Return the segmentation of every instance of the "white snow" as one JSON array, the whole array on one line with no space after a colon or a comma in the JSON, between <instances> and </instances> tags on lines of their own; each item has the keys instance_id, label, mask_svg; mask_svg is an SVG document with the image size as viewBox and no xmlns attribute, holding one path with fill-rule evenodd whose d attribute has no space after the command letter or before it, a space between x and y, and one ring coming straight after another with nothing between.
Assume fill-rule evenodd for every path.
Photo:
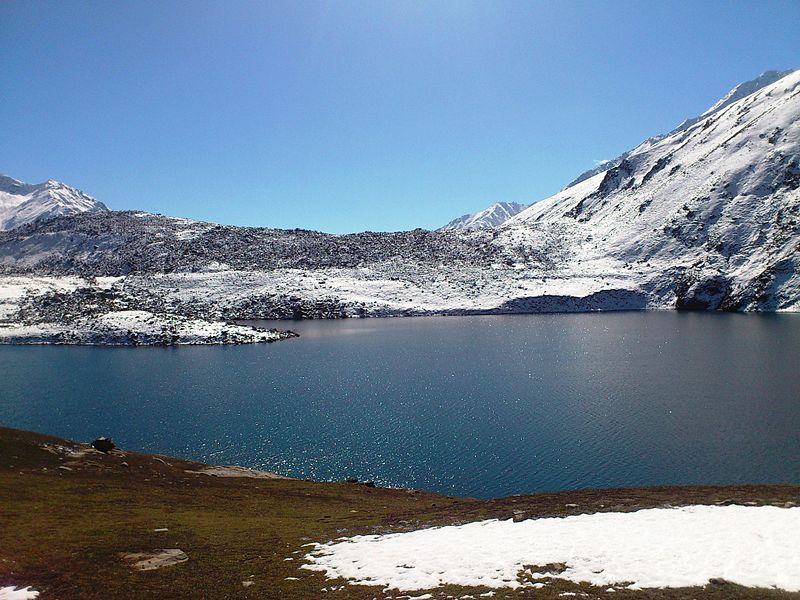
<instances>
[{"instance_id":1,"label":"white snow","mask_svg":"<svg viewBox=\"0 0 800 600\"><path fill-rule=\"evenodd\" d=\"M378 585L403 591L426 590L449 584L474 587L515 588L530 584L518 579L525 572L529 579L556 578L602 586L625 584L632 589L701 586L718 577L743 586L800 591L800 508L695 505L681 508L657 508L625 513L612 512L514 522L493 520L393 534L356 536L318 545L307 555L305 569L324 572L328 578L344 578L357 585ZM564 563L568 567L562 573L536 571L552 563Z\"/></svg>"},{"instance_id":2,"label":"white snow","mask_svg":"<svg viewBox=\"0 0 800 600\"><path fill-rule=\"evenodd\" d=\"M75 277L17 276L3 276L0 280L0 302L7 301L17 301L29 295L36 295L55 292L73 291L79 287L87 284L85 280Z\"/></svg>"},{"instance_id":3,"label":"white snow","mask_svg":"<svg viewBox=\"0 0 800 600\"><path fill-rule=\"evenodd\" d=\"M18 309L19 303L27 297L58 292L71 292L80 287L87 285L86 281L77 277L50 277L28 276L0 276L0 325L9 320Z\"/></svg>"},{"instance_id":4,"label":"white snow","mask_svg":"<svg viewBox=\"0 0 800 600\"><path fill-rule=\"evenodd\" d=\"M493 204L484 210L471 214L467 214L455 219L444 226L439 230L471 230L497 227L526 208L526 205L517 203L500 202Z\"/></svg>"},{"instance_id":5,"label":"white snow","mask_svg":"<svg viewBox=\"0 0 800 600\"><path fill-rule=\"evenodd\" d=\"M277 331L262 331L246 326L217 321L210 321L166 314L157 314L147 311L121 310L103 313L96 316L82 317L71 323L45 323L30 325L0 322L0 344L14 343L35 344L130 345L172 344L187 345L272 342L283 338Z\"/></svg>"},{"instance_id":6,"label":"white snow","mask_svg":"<svg viewBox=\"0 0 800 600\"><path fill-rule=\"evenodd\" d=\"M789 181L800 173L800 69L740 99L736 89L708 114L686 129L679 129L669 135L650 139L628 153L622 165L591 177L527 208L500 227L494 243L505 247L538 245L546 254L564 248L556 263L561 273L586 277L588 266L602 260L612 269L648 291L650 308L668 307L673 301L675 271L684 269L695 281L722 274L730 283L733 296L740 292L746 300L743 309L760 309L755 291L764 285L775 294L771 310L797 310L800 285L797 249L797 215L800 210L800 190Z\"/></svg>"},{"instance_id":7,"label":"white snow","mask_svg":"<svg viewBox=\"0 0 800 600\"><path fill-rule=\"evenodd\" d=\"M74 214L79 212L108 210L102 203L82 192L65 184L51 180L40 184L28 184L9 177L0 175L0 230L7 230L41 218L51 218L57 216Z\"/></svg>"},{"instance_id":8,"label":"white snow","mask_svg":"<svg viewBox=\"0 0 800 600\"><path fill-rule=\"evenodd\" d=\"M782 71L766 71L753 80L739 84L732 89L722 98L710 108L702 114L700 118L709 116L720 111L727 106L777 81L790 74L792 70Z\"/></svg>"},{"instance_id":9,"label":"white snow","mask_svg":"<svg viewBox=\"0 0 800 600\"><path fill-rule=\"evenodd\" d=\"M16 586L8 586L4 587L0 587L0 600L31 600L37 598L39 594L39 592L32 589L28 586L23 588L16 589Z\"/></svg>"},{"instance_id":10,"label":"white snow","mask_svg":"<svg viewBox=\"0 0 800 600\"><path fill-rule=\"evenodd\" d=\"M353 248L343 239L321 238L313 256L298 264L292 248L312 248L286 239L292 232L248 230L134 212L141 236L165 241L163 249L147 251L155 262L176 249L192 250L167 242L192 240L199 249L208 241L223 245L212 261L178 262L164 272L134 269L128 276L87 278L80 286L104 289L129 298L159 299L167 311L212 320L293 314L292 307L332 306L328 314L362 316L676 308L679 298L712 296L707 308L746 310L800 311L800 70L776 80L783 73L770 73L738 87L694 123L688 123L669 134L652 137L625 154L625 164L587 178L531 206L492 229L464 229L443 234L431 242L431 255L422 259L366 250L360 263L328 259L327 249ZM104 268L103 256L124 230L76 237L68 226L64 231L45 231L27 235L3 234L0 247L0 324L12 325L27 297L72 285L76 278L46 277L43 273L59 273L48 266L67 255L80 263L99 252L98 273L121 274L118 268ZM248 252L234 248L251 235L256 239L273 239L287 260L261 267L259 261L236 260ZM463 260L442 250L454 241L466 241L479 250L465 250ZM18 191L27 184L4 178L7 188ZM725 283L717 293L706 283L717 279ZM375 237L375 250L395 241ZM224 244L238 239L228 257ZM135 300L123 306L139 308ZM483 213L501 214L492 207ZM299 232L298 240L312 234Z\"/></svg>"}]
</instances>

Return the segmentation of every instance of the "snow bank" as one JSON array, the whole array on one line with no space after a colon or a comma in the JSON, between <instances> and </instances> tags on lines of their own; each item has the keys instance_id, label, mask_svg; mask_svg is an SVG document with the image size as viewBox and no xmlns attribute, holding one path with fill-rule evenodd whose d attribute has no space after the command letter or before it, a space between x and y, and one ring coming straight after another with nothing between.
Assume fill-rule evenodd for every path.
<instances>
[{"instance_id":1,"label":"snow bank","mask_svg":"<svg viewBox=\"0 0 800 600\"><path fill-rule=\"evenodd\" d=\"M526 571L529 579L557 578L603 586L625 584L634 589L647 588L702 586L715 577L749 587L770 587L800 592L800 507L691 506L682 508L650 509L627 513L600 513L558 518L544 518L517 522L492 520L395 534L358 536L318 545L306 557L305 569L325 572L328 578L346 578L356 585L379 585L404 591L429 589L448 584L497 588L526 586L518 577ZM553 568L553 563L563 563L566 569Z\"/></svg>"},{"instance_id":2,"label":"snow bank","mask_svg":"<svg viewBox=\"0 0 800 600\"><path fill-rule=\"evenodd\" d=\"M37 598L40 592L30 589L30 586L23 588L15 589L15 586L9 586L5 587L0 587L0 600L31 600Z\"/></svg>"}]
</instances>

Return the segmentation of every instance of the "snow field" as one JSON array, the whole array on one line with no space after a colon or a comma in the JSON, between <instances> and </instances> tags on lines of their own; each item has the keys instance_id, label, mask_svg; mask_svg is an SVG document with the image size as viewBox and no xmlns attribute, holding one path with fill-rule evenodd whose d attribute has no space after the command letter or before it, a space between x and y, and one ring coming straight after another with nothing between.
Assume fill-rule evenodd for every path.
<instances>
[{"instance_id":1,"label":"snow field","mask_svg":"<svg viewBox=\"0 0 800 600\"><path fill-rule=\"evenodd\" d=\"M476 587L513 588L533 585L519 580L524 572L531 579L557 578L599 586L624 585L632 589L703 586L716 577L745 586L800 591L800 508L697 505L679 508L657 508L625 513L608 512L556 518L543 518L516 522L492 520L392 534L357 536L317 545L304 559L309 563L301 568L325 572L328 578L344 578L356 585L378 585L402 591L425 590L448 584ZM552 568L553 563L564 563L567 569Z\"/></svg>"}]
</instances>

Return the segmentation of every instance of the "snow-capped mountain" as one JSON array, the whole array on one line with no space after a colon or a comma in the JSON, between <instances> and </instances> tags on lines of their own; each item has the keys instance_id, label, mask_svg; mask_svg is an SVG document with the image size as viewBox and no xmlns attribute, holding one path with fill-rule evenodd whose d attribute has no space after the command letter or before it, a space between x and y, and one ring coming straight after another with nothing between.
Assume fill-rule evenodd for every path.
<instances>
[{"instance_id":1,"label":"snow-capped mountain","mask_svg":"<svg viewBox=\"0 0 800 600\"><path fill-rule=\"evenodd\" d=\"M689 119L680 125L676 130L684 130L701 119L713 115L729 105L748 96L761 89L791 74L793 70L779 71L770 70L763 73L754 79L740 84L731 89L728 93L710 108L701 115L693 120Z\"/></svg>"},{"instance_id":2,"label":"snow-capped mountain","mask_svg":"<svg viewBox=\"0 0 800 600\"><path fill-rule=\"evenodd\" d=\"M165 319L326 318L352 316L503 313L685 308L749 311L800 310L800 71L796 71L710 112L697 122L642 142L615 165L523 210L495 228L333 235L309 231L232 227L135 212L100 211L31 222L0 234L0 334L22 326L54 331L86 327L121 311L146 311Z\"/></svg>"},{"instance_id":3,"label":"snow-capped mountain","mask_svg":"<svg viewBox=\"0 0 800 600\"><path fill-rule=\"evenodd\" d=\"M101 202L72 187L56 181L50 180L40 184L28 184L9 177L0 175L0 230L8 230L33 221L85 212L103 211L108 210Z\"/></svg>"},{"instance_id":4,"label":"snow-capped mountain","mask_svg":"<svg viewBox=\"0 0 800 600\"><path fill-rule=\"evenodd\" d=\"M526 208L527 205L516 203L500 202L494 204L482 211L470 214L467 214L455 219L439 229L440 231L451 230L473 230L497 227Z\"/></svg>"},{"instance_id":5,"label":"snow-capped mountain","mask_svg":"<svg viewBox=\"0 0 800 600\"><path fill-rule=\"evenodd\" d=\"M797 308L800 301L800 71L795 71L739 99L729 101L756 85L744 84L736 88L695 123L658 139L652 138L633 150L617 165L532 206L503 225L505 240L538 238L558 230L560 247L568 249L562 267L577 273L630 270L632 279L653 297L668 298L674 293L678 306L737 309L766 309Z\"/></svg>"},{"instance_id":6,"label":"snow-capped mountain","mask_svg":"<svg viewBox=\"0 0 800 600\"><path fill-rule=\"evenodd\" d=\"M718 112L730 104L739 100L767 86L792 73L792 70L782 71L771 70L763 73L756 78L740 84L736 86L711 107L699 116L687 118L668 134L662 134L651 137L644 143L655 143L667 136L687 129L702 119L710 116ZM617 166L629 155L628 151L613 159L602 161L592 169L585 171L567 185L565 189L577 184L593 176Z\"/></svg>"}]
</instances>

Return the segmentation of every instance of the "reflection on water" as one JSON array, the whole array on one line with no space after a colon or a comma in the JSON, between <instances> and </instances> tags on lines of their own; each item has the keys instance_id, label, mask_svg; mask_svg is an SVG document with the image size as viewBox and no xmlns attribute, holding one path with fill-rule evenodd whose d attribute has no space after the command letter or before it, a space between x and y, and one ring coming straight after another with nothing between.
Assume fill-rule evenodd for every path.
<instances>
[{"instance_id":1,"label":"reflection on water","mask_svg":"<svg viewBox=\"0 0 800 600\"><path fill-rule=\"evenodd\" d=\"M800 373L796 349L800 348L800 315L691 314L666 312L272 322L264 325L299 331L301 338L260 346L172 348L0 347L0 424L86 440L105 433L129 449L175 454L216 463L234 463L319 479L361 478L387 485L409 486L483 497L569 488L691 483L800 482Z\"/></svg>"}]
</instances>

